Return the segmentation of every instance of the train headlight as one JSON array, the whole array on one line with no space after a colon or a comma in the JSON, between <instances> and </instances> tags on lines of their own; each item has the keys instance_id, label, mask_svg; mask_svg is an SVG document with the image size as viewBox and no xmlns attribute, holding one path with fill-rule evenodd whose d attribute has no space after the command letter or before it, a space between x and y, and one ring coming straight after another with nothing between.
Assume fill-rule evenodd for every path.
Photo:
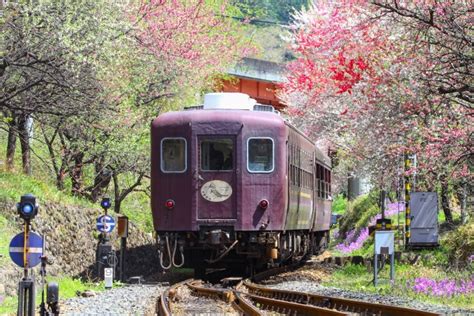
<instances>
[{"instance_id":1,"label":"train headlight","mask_svg":"<svg viewBox=\"0 0 474 316\"><path fill-rule=\"evenodd\" d=\"M269 204L268 200L264 199L263 199L259 202L259 206L262 210L263 208L264 210L268 208Z\"/></svg>"},{"instance_id":2,"label":"train headlight","mask_svg":"<svg viewBox=\"0 0 474 316\"><path fill-rule=\"evenodd\" d=\"M165 207L170 210L171 210L175 207L175 203L174 200L170 199L168 199L165 203Z\"/></svg>"}]
</instances>

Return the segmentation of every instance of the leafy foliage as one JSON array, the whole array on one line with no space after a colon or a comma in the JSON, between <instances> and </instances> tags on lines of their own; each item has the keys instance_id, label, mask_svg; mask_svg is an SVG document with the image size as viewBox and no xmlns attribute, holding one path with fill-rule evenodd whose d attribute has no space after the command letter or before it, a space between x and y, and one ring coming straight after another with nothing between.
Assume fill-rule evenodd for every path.
<instances>
[{"instance_id":1,"label":"leafy foliage","mask_svg":"<svg viewBox=\"0 0 474 316\"><path fill-rule=\"evenodd\" d=\"M441 182L447 188L447 177L452 177L461 182L468 182L472 177L473 124L469 114L472 110L472 81L468 69L472 68L472 35L469 24L471 1L443 2L417 1L373 1L345 0L341 1L317 1L310 9L299 12L293 25L292 46L297 58L289 67L288 81L284 84L281 96L290 106L289 112L297 124L301 124L308 133L331 139L330 145L339 151L347 171L358 170L362 173L372 175L373 182L388 186L382 179L397 175L401 154L408 152L418 154L418 185L427 190L433 190L435 182Z\"/></svg>"},{"instance_id":2,"label":"leafy foliage","mask_svg":"<svg viewBox=\"0 0 474 316\"><path fill-rule=\"evenodd\" d=\"M97 201L113 183L114 209L119 212L123 200L133 192L140 191L146 195L149 175L149 121L161 112L176 108L195 99L200 92L212 86L214 77L252 50L252 46L240 35L237 22L221 17L216 5L202 0L184 1L133 1L129 3L87 0L79 2L42 1L38 3L24 2L10 6L5 12L5 21L1 25L3 58L0 64L0 103L5 127L9 132L7 147L7 168L13 169L16 139L19 135L25 174L31 174L30 154L31 150L29 139L33 130L42 136L49 157L42 157L43 162L48 161L48 166L60 190L66 189L66 183L71 182L71 194Z\"/></svg>"},{"instance_id":3,"label":"leafy foliage","mask_svg":"<svg viewBox=\"0 0 474 316\"><path fill-rule=\"evenodd\" d=\"M456 231L450 232L443 237L443 243L447 250L448 261L451 263L452 267L456 269L468 267L472 265L474 261L474 222L471 222L458 228Z\"/></svg>"},{"instance_id":4,"label":"leafy foliage","mask_svg":"<svg viewBox=\"0 0 474 316\"><path fill-rule=\"evenodd\" d=\"M350 230L355 229L359 229L365 227L368 223L371 217L375 216L379 212L378 201L378 191L373 191L366 195L362 195L353 201L349 202L346 213L341 217L339 224L339 233L341 237L344 237Z\"/></svg>"},{"instance_id":5,"label":"leafy foliage","mask_svg":"<svg viewBox=\"0 0 474 316\"><path fill-rule=\"evenodd\" d=\"M276 21L282 23L286 23L290 22L293 13L308 5L309 1L307 0L232 0L231 3L235 7L237 12L233 12L238 16L251 19L259 19L269 21Z\"/></svg>"},{"instance_id":6,"label":"leafy foliage","mask_svg":"<svg viewBox=\"0 0 474 316\"><path fill-rule=\"evenodd\" d=\"M348 201L347 200L342 194L338 194L333 201L332 206L332 213L339 214L344 214L346 210Z\"/></svg>"}]
</instances>

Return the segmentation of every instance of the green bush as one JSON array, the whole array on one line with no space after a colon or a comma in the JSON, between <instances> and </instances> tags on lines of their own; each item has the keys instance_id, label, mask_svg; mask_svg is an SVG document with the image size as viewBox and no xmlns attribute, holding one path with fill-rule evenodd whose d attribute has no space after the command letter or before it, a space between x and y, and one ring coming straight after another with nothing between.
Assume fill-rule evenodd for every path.
<instances>
[{"instance_id":1,"label":"green bush","mask_svg":"<svg viewBox=\"0 0 474 316\"><path fill-rule=\"evenodd\" d=\"M333 201L332 206L332 213L339 214L343 214L346 212L347 204L347 198L345 197L341 194L338 194Z\"/></svg>"},{"instance_id":2,"label":"green bush","mask_svg":"<svg viewBox=\"0 0 474 316\"><path fill-rule=\"evenodd\" d=\"M471 221L470 223L464 225L449 233L444 236L441 242L444 247L446 248L447 252L448 261L453 268L458 269L467 267L470 263L470 257L474 255L474 222Z\"/></svg>"},{"instance_id":3,"label":"green bush","mask_svg":"<svg viewBox=\"0 0 474 316\"><path fill-rule=\"evenodd\" d=\"M340 236L344 236L349 231L355 228L361 228L367 226L369 220L379 212L378 201L379 195L379 191L373 191L368 194L360 196L353 201L349 201L347 205L347 210L340 220L339 228Z\"/></svg>"}]
</instances>

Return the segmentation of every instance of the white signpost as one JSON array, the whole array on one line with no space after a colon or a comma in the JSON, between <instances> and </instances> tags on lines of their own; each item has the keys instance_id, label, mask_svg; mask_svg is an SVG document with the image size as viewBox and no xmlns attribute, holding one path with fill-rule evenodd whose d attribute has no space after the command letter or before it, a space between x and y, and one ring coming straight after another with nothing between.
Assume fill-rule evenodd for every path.
<instances>
[{"instance_id":1,"label":"white signpost","mask_svg":"<svg viewBox=\"0 0 474 316\"><path fill-rule=\"evenodd\" d=\"M104 268L104 274L105 288L107 289L111 289L113 285L113 268Z\"/></svg>"},{"instance_id":2,"label":"white signpost","mask_svg":"<svg viewBox=\"0 0 474 316\"><path fill-rule=\"evenodd\" d=\"M382 261L380 262L382 267L386 260L388 255L390 258L390 280L393 281L394 279L394 239L395 231L375 231L374 261L374 286L377 286L378 280L379 265L378 258L380 257Z\"/></svg>"}]
</instances>

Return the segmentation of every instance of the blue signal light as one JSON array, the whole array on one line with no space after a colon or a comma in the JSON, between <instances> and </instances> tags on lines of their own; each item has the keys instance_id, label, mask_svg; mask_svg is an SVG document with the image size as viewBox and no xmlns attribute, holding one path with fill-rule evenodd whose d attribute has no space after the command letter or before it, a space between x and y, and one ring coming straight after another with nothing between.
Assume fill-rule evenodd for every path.
<instances>
[{"instance_id":1,"label":"blue signal light","mask_svg":"<svg viewBox=\"0 0 474 316\"><path fill-rule=\"evenodd\" d=\"M27 221L29 221L34 218L37 214L39 206L36 203L36 198L31 194L26 194L21 197L20 203L17 203L17 210L21 218L22 218Z\"/></svg>"},{"instance_id":2,"label":"blue signal light","mask_svg":"<svg viewBox=\"0 0 474 316\"><path fill-rule=\"evenodd\" d=\"M111 202L109 198L103 198L101 202L101 207L105 209L109 209L111 206Z\"/></svg>"},{"instance_id":3,"label":"blue signal light","mask_svg":"<svg viewBox=\"0 0 474 316\"><path fill-rule=\"evenodd\" d=\"M21 211L25 214L30 214L32 213L34 209L33 205L32 205L29 203L25 203L22 207Z\"/></svg>"}]
</instances>

